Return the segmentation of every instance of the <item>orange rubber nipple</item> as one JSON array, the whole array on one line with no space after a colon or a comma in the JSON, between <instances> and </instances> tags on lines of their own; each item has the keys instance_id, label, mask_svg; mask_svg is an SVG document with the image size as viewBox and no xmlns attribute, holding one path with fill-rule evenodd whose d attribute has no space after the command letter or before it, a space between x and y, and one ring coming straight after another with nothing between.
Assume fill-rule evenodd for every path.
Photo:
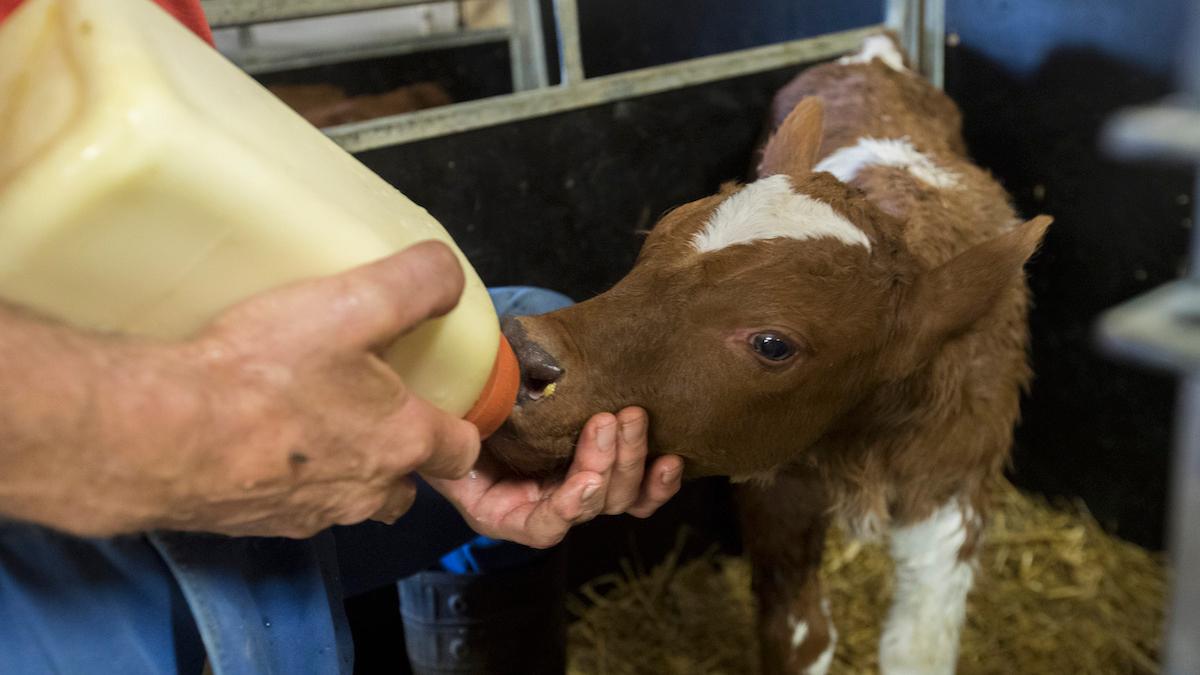
<instances>
[{"instance_id":1,"label":"orange rubber nipple","mask_svg":"<svg viewBox=\"0 0 1200 675\"><path fill-rule=\"evenodd\" d=\"M520 368L514 353L506 338L501 336L497 355L491 374L478 399L463 419L475 425L479 430L481 438L487 438L500 428L511 413L516 400L520 383Z\"/></svg>"}]
</instances>

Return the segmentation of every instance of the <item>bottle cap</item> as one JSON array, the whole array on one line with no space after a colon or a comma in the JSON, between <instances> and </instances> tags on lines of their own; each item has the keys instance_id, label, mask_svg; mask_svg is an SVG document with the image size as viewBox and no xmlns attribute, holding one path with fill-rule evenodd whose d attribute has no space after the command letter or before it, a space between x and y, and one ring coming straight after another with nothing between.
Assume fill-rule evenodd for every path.
<instances>
[{"instance_id":1,"label":"bottle cap","mask_svg":"<svg viewBox=\"0 0 1200 675\"><path fill-rule=\"evenodd\" d=\"M516 400L520 383L520 368L514 353L506 338L501 335L497 356L488 380L478 399L464 418L478 427L481 438L486 438L499 429L511 413Z\"/></svg>"}]
</instances>

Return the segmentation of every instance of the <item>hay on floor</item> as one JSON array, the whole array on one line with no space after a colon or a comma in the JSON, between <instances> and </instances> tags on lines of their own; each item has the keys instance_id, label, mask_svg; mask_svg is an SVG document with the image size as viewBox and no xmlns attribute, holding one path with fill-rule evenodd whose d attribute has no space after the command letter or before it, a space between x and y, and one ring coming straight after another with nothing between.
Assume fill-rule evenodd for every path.
<instances>
[{"instance_id":1,"label":"hay on floor","mask_svg":"<svg viewBox=\"0 0 1200 675\"><path fill-rule=\"evenodd\" d=\"M971 594L958 671L961 675L1157 673L1159 669L1157 648L1162 622L1166 583L1162 558L1107 534L1080 504L1056 508L1007 484L997 490L995 512L981 554L977 587ZM570 632L570 675L746 674L758 672L748 565L743 559L711 555L680 565L674 555L646 574L638 574L628 565L623 575L598 578L583 587L570 608L578 617ZM848 541L832 531L824 563L824 578L840 637L831 674L877 672L877 649L880 627L891 592L891 562L882 547Z\"/></svg>"}]
</instances>

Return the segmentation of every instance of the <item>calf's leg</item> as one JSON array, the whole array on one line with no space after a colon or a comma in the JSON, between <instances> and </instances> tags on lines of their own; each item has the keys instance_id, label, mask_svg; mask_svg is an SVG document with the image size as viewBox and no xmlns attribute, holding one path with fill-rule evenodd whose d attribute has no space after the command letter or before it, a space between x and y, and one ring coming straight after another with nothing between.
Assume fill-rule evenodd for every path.
<instances>
[{"instance_id":1,"label":"calf's leg","mask_svg":"<svg viewBox=\"0 0 1200 675\"><path fill-rule=\"evenodd\" d=\"M828 519L820 484L812 477L778 476L768 483L747 483L739 486L738 498L744 544L753 568L753 589L758 601L758 631L763 675L825 675L832 660L837 635L830 616L828 602L823 598L819 574Z\"/></svg>"},{"instance_id":2,"label":"calf's leg","mask_svg":"<svg viewBox=\"0 0 1200 675\"><path fill-rule=\"evenodd\" d=\"M964 621L966 599L974 578L973 560L970 554L978 521L969 508L952 499L926 519L903 526L893 527L891 531L890 552L895 564L895 588L880 647L880 671L885 675L950 675L955 672L961 628Z\"/></svg>"}]
</instances>

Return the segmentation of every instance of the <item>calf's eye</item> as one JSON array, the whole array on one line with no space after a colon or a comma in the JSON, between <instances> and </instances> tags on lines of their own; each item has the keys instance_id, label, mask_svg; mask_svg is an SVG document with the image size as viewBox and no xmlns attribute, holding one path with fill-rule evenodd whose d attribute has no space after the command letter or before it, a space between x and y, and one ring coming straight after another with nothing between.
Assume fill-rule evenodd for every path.
<instances>
[{"instance_id":1,"label":"calf's eye","mask_svg":"<svg viewBox=\"0 0 1200 675\"><path fill-rule=\"evenodd\" d=\"M794 355L796 349L786 338L774 333L759 333L751 336L751 345L755 352L765 359L772 361L783 361Z\"/></svg>"}]
</instances>

